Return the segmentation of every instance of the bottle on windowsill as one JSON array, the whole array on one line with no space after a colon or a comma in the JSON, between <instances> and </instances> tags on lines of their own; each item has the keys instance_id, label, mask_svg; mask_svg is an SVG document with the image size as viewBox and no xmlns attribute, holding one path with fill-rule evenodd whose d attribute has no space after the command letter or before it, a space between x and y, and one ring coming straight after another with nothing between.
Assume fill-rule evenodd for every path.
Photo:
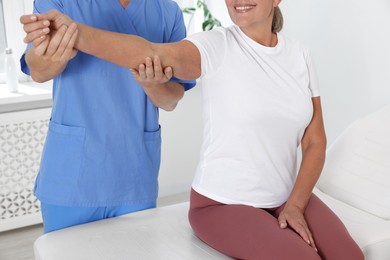
<instances>
[{"instance_id":1,"label":"bottle on windowsill","mask_svg":"<svg viewBox=\"0 0 390 260\"><path fill-rule=\"evenodd\" d=\"M4 70L6 77L6 83L10 92L14 92L14 93L18 92L18 80L17 69L15 61L12 53L12 49L10 48L6 48L5 53L5 58L4 63L5 67Z\"/></svg>"}]
</instances>

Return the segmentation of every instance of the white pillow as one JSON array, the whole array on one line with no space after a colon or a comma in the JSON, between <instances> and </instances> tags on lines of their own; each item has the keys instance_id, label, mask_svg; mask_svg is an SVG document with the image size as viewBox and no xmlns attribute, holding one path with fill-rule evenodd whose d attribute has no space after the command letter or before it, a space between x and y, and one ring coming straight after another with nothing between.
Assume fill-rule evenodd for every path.
<instances>
[{"instance_id":1,"label":"white pillow","mask_svg":"<svg viewBox=\"0 0 390 260\"><path fill-rule=\"evenodd\" d=\"M325 193L343 202L384 219L390 220L390 105L387 106L376 112L368 116L358 120L345 130L327 151L327 157L323 172L317 185L318 188Z\"/></svg>"}]
</instances>

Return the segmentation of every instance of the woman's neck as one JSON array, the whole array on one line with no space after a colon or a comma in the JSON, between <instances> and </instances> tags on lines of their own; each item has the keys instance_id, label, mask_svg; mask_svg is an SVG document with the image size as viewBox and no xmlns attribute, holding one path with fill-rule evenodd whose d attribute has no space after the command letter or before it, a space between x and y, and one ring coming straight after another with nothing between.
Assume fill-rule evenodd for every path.
<instances>
[{"instance_id":1,"label":"woman's neck","mask_svg":"<svg viewBox=\"0 0 390 260\"><path fill-rule=\"evenodd\" d=\"M270 47L274 47L276 46L278 41L276 33L273 33L269 28L265 29L265 27L253 27L249 28L240 28L248 37L260 44L264 46Z\"/></svg>"}]
</instances>

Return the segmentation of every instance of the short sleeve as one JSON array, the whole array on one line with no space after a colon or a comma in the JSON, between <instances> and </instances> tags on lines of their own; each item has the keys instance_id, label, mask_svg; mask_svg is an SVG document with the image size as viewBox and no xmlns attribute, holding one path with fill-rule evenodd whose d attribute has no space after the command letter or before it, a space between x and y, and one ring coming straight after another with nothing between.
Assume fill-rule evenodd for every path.
<instances>
[{"instance_id":1,"label":"short sleeve","mask_svg":"<svg viewBox=\"0 0 390 260\"><path fill-rule=\"evenodd\" d=\"M315 97L320 96L319 85L319 81L316 69L310 53L307 49L304 54L307 66L309 75L309 88L313 97Z\"/></svg>"},{"instance_id":2,"label":"short sleeve","mask_svg":"<svg viewBox=\"0 0 390 260\"><path fill-rule=\"evenodd\" d=\"M168 42L177 42L183 40L186 36L186 29L183 17L183 15L180 9L177 4L177 3L174 2L175 7L176 11L174 15L175 15L175 20L170 37L169 36Z\"/></svg>"},{"instance_id":3,"label":"short sleeve","mask_svg":"<svg viewBox=\"0 0 390 260\"><path fill-rule=\"evenodd\" d=\"M54 9L59 11L63 13L64 10L62 0L35 0L34 3L34 13L37 13L42 14Z\"/></svg>"},{"instance_id":4,"label":"short sleeve","mask_svg":"<svg viewBox=\"0 0 390 260\"><path fill-rule=\"evenodd\" d=\"M172 82L176 82L182 84L183 84L184 88L185 91L189 90L195 86L196 85L196 81L194 80L185 80L174 77L173 77L169 80Z\"/></svg>"},{"instance_id":5,"label":"short sleeve","mask_svg":"<svg viewBox=\"0 0 390 260\"><path fill-rule=\"evenodd\" d=\"M220 66L223 62L225 56L225 52L227 43L226 38L226 29L219 27L209 31L205 32L201 32L193 34L186 38L186 39L194 44L198 49L200 53L201 59L201 76L203 77L211 75L213 72L217 71Z\"/></svg>"}]
</instances>

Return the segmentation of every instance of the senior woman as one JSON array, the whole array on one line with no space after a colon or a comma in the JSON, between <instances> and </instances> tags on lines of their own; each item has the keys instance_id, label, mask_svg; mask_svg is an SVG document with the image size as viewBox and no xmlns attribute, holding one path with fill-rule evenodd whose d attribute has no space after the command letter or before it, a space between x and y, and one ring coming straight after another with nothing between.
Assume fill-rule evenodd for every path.
<instances>
[{"instance_id":1,"label":"senior woman","mask_svg":"<svg viewBox=\"0 0 390 260\"><path fill-rule=\"evenodd\" d=\"M78 31L75 47L81 51L135 70L145 61L145 57L154 57L153 61L159 74L158 66L171 67L175 76L182 79L202 78L204 135L200 159L192 186L189 217L192 228L197 236L212 247L229 256L239 259L287 259L291 260L328 259L364 259L362 252L353 240L342 223L331 210L311 192L320 175L325 159L326 138L323 123L318 84L310 54L301 44L280 34L283 22L279 6L281 0L226 0L226 5L234 25L227 28L218 28L211 31L195 34L178 43L158 44L146 41L140 37L98 30L75 22L58 12L48 12L42 21L49 20L54 30L65 24ZM40 41L39 37L43 34L42 28L47 27L43 24L38 28L32 28L27 41ZM302 148L302 161L298 170L296 164L297 148L300 144ZM21 18L28 23L30 15Z\"/></svg>"}]
</instances>

